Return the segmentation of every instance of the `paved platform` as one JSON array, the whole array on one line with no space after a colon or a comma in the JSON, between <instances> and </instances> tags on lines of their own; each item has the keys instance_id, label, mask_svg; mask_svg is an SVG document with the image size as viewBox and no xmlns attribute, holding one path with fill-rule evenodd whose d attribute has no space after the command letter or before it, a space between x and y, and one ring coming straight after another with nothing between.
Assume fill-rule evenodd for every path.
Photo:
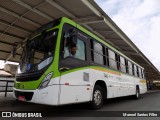
<instances>
[{"instance_id":1,"label":"paved platform","mask_svg":"<svg viewBox=\"0 0 160 120\"><path fill-rule=\"evenodd\" d=\"M13 97L13 92L8 92L6 97L5 98L5 94L6 93L2 92L0 94L0 105L2 105L9 102L13 102L15 99Z\"/></svg>"}]
</instances>

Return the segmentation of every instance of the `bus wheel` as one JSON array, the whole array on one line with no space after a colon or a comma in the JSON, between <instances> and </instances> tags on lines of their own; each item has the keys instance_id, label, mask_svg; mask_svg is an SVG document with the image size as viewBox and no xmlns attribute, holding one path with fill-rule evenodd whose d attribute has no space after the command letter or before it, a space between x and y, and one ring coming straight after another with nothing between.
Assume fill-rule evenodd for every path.
<instances>
[{"instance_id":1,"label":"bus wheel","mask_svg":"<svg viewBox=\"0 0 160 120\"><path fill-rule=\"evenodd\" d=\"M103 99L104 99L103 95L103 91L101 87L98 85L97 84L94 88L93 93L91 104L92 109L97 110L95 109L100 109L103 104Z\"/></svg>"},{"instance_id":2,"label":"bus wheel","mask_svg":"<svg viewBox=\"0 0 160 120\"><path fill-rule=\"evenodd\" d=\"M135 99L139 99L140 95L140 92L139 87L136 87L136 90Z\"/></svg>"}]
</instances>

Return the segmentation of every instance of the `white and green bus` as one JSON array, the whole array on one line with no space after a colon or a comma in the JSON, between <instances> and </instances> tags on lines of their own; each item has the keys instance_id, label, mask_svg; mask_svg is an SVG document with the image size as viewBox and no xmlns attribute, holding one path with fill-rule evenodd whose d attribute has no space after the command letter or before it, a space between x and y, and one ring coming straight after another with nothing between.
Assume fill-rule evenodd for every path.
<instances>
[{"instance_id":1,"label":"white and green bus","mask_svg":"<svg viewBox=\"0 0 160 120\"><path fill-rule=\"evenodd\" d=\"M53 105L57 106L62 105L75 103L90 102L93 109L99 109L102 105L105 99L133 95L137 98L139 98L139 96L147 91L146 86L146 82L144 74L144 69L139 65L129 58L101 39L84 28L68 18L62 17L51 22L45 25L38 29L32 34L23 47L23 50L20 62L19 64L21 73L19 73L16 77L14 88L14 97L19 100L24 101L42 104Z\"/></svg>"}]
</instances>

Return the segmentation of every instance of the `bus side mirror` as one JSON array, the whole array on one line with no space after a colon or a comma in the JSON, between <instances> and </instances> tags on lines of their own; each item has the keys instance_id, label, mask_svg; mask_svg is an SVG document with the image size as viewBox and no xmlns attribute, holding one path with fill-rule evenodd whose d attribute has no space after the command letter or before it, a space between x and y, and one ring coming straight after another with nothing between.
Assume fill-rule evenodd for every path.
<instances>
[{"instance_id":1,"label":"bus side mirror","mask_svg":"<svg viewBox=\"0 0 160 120\"><path fill-rule=\"evenodd\" d=\"M13 58L15 58L16 54L16 52L17 48L16 48L18 44L17 42L14 42L13 47L11 54L12 54Z\"/></svg>"},{"instance_id":2,"label":"bus side mirror","mask_svg":"<svg viewBox=\"0 0 160 120\"><path fill-rule=\"evenodd\" d=\"M70 32L71 40L72 44L77 44L77 32L75 28L73 28Z\"/></svg>"},{"instance_id":3,"label":"bus side mirror","mask_svg":"<svg viewBox=\"0 0 160 120\"><path fill-rule=\"evenodd\" d=\"M73 44L77 44L77 32L75 28L74 28L70 30L66 32L65 31L66 44L66 46L69 46Z\"/></svg>"}]
</instances>

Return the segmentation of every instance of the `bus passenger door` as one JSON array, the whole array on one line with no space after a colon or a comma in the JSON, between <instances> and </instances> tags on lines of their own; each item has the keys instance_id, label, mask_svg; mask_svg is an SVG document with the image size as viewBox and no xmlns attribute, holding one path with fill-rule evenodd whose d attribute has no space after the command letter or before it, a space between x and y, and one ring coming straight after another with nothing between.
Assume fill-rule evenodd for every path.
<instances>
[{"instance_id":1,"label":"bus passenger door","mask_svg":"<svg viewBox=\"0 0 160 120\"><path fill-rule=\"evenodd\" d=\"M88 48L87 47L87 43L83 37L80 32L77 31L75 38L69 38L68 40L66 33L64 33L63 44L61 48L61 58L59 66L59 69L61 73L60 82L60 89L59 104L65 104L82 102L89 101L90 99L90 93L89 74L89 70L86 52Z\"/></svg>"}]
</instances>

